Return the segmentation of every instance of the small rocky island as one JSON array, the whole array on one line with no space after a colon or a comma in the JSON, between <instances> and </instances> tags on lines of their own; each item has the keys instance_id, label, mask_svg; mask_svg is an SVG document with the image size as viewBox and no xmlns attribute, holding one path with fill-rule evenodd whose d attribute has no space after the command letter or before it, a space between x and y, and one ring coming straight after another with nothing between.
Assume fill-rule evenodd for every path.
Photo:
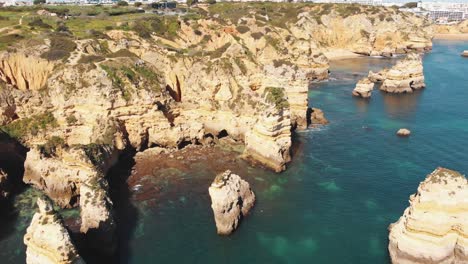
<instances>
[{"instance_id":1,"label":"small rocky island","mask_svg":"<svg viewBox=\"0 0 468 264\"><path fill-rule=\"evenodd\" d=\"M468 180L458 172L440 167L434 171L420 184L416 193L410 196L410 205L404 212L400 219L389 227L389 252L393 263L421 264L426 263L468 263Z\"/></svg>"},{"instance_id":2,"label":"small rocky island","mask_svg":"<svg viewBox=\"0 0 468 264\"><path fill-rule=\"evenodd\" d=\"M254 205L255 201L255 195L251 189L249 183L242 179L237 175L228 170L221 174L217 175L215 179L209 188L209 192L212 202L212 207L215 219L218 234L223 235L229 235L237 228L242 218L246 216Z\"/></svg>"},{"instance_id":3,"label":"small rocky island","mask_svg":"<svg viewBox=\"0 0 468 264\"><path fill-rule=\"evenodd\" d=\"M464 57L468 57L468 50L466 50L462 52L461 56Z\"/></svg>"},{"instance_id":4,"label":"small rocky island","mask_svg":"<svg viewBox=\"0 0 468 264\"><path fill-rule=\"evenodd\" d=\"M371 94L374 87L374 83L368 78L364 78L360 80L359 80L355 88L352 93L353 95L358 97L367 98L371 97Z\"/></svg>"},{"instance_id":5,"label":"small rocky island","mask_svg":"<svg viewBox=\"0 0 468 264\"><path fill-rule=\"evenodd\" d=\"M375 82L382 82L382 85L380 86L380 90L391 93L410 93L416 90L421 89L425 87L423 68L422 60L421 55L414 53L409 53L405 59L399 61L390 69L384 69L377 73L370 71L368 77L370 81Z\"/></svg>"}]
</instances>

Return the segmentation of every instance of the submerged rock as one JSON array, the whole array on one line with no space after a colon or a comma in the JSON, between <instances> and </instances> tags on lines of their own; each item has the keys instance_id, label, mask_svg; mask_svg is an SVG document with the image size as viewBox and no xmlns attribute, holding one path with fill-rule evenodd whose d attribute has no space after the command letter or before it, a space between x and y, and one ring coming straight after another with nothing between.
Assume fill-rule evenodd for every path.
<instances>
[{"instance_id":1,"label":"submerged rock","mask_svg":"<svg viewBox=\"0 0 468 264\"><path fill-rule=\"evenodd\" d=\"M405 263L409 264L430 263L468 263L468 180L458 172L439 167L433 172L419 185L417 193L410 196L410 205L404 212L403 216L395 223L389 226L389 252L393 263Z\"/></svg>"},{"instance_id":2,"label":"submerged rock","mask_svg":"<svg viewBox=\"0 0 468 264\"><path fill-rule=\"evenodd\" d=\"M411 133L411 131L405 128L402 128L398 130L397 133L398 136L405 137L409 136Z\"/></svg>"},{"instance_id":3,"label":"submerged rock","mask_svg":"<svg viewBox=\"0 0 468 264\"><path fill-rule=\"evenodd\" d=\"M251 189L249 183L241 179L238 175L232 173L228 170L221 174L217 175L215 179L209 188L209 192L212 202L212 207L214 214L218 235L229 235L237 228L242 217L246 216L254 205L255 201L255 195Z\"/></svg>"},{"instance_id":4,"label":"submerged rock","mask_svg":"<svg viewBox=\"0 0 468 264\"><path fill-rule=\"evenodd\" d=\"M422 59L420 55L416 54L409 54L405 59L398 61L396 65L391 68L386 74L385 79L380 87L381 90L392 93L402 93L407 92L411 93L414 90L420 89L425 87L423 69Z\"/></svg>"},{"instance_id":5,"label":"submerged rock","mask_svg":"<svg viewBox=\"0 0 468 264\"><path fill-rule=\"evenodd\" d=\"M65 228L61 220L54 211L51 203L47 200L39 198L37 201L38 208L38 212L34 215L30 225L24 238L24 242L27 248L26 253L26 263L31 264L83 264L84 262L78 253L72 241L68 232Z\"/></svg>"},{"instance_id":6,"label":"submerged rock","mask_svg":"<svg viewBox=\"0 0 468 264\"><path fill-rule=\"evenodd\" d=\"M352 93L355 97L356 96L364 98L368 98L371 97L371 93L374 87L374 83L368 78L363 78L357 83L355 88Z\"/></svg>"},{"instance_id":7,"label":"submerged rock","mask_svg":"<svg viewBox=\"0 0 468 264\"><path fill-rule=\"evenodd\" d=\"M324 113L321 109L317 108L312 108L311 117L311 123L314 124L325 125L329 123L329 122L325 117Z\"/></svg>"}]
</instances>

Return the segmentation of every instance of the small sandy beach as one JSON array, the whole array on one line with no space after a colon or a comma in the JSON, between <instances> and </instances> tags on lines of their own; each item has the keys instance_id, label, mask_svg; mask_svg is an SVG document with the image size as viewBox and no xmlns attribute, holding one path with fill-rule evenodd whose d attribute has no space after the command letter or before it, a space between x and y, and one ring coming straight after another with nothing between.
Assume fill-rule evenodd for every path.
<instances>
[{"instance_id":1,"label":"small sandy beach","mask_svg":"<svg viewBox=\"0 0 468 264\"><path fill-rule=\"evenodd\" d=\"M328 50L324 52L324 54L328 59L332 61L333 60L349 59L352 58L362 57L364 56L350 51L349 50L339 49L335 49L333 50Z\"/></svg>"}]
</instances>

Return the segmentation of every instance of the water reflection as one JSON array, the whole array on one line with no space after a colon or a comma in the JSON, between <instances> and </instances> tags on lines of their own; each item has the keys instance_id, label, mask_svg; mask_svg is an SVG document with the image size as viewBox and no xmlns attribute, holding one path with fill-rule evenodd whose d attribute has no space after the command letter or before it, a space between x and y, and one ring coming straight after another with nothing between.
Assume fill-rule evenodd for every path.
<instances>
[{"instance_id":1,"label":"water reflection","mask_svg":"<svg viewBox=\"0 0 468 264\"><path fill-rule=\"evenodd\" d=\"M418 90L410 94L393 94L384 92L380 92L383 99L385 112L390 117L402 117L409 116L415 113L420 99L423 92L423 90Z\"/></svg>"}]
</instances>

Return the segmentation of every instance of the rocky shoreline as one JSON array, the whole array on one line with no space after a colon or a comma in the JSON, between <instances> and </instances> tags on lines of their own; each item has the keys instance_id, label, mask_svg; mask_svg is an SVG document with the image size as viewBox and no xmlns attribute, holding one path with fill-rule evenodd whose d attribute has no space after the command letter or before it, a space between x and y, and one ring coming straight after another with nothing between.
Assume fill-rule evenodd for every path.
<instances>
[{"instance_id":1,"label":"rocky shoreline","mask_svg":"<svg viewBox=\"0 0 468 264\"><path fill-rule=\"evenodd\" d=\"M37 27L37 35L44 39L28 46L21 43L0 54L0 127L11 138L28 148L25 160L22 181L42 191L61 208L80 208L80 234L97 243L87 245L112 256L116 248L115 223L113 213L113 204L108 193L108 172L124 153L139 152L156 147L165 152L184 149L189 145L211 146L228 137L232 145L243 145L242 158L253 163L258 163L276 172L284 171L291 160L294 130L306 129L310 124L328 124L321 110L309 108L308 87L310 82L328 79L329 63L323 50L346 49L354 53L370 56L389 56L430 49L432 33L430 26L426 20L413 16L405 16L391 9L368 10L363 7L368 16L327 10L323 4L317 7L299 6L294 8L292 18L279 26L262 15L262 9L254 9L240 17L218 10L201 11L197 19L178 19L158 23L177 28L175 32L151 32L145 34L143 21L135 21L130 31L112 27L94 38L74 38L72 32L43 32ZM383 85L390 92L396 84L400 90L399 78L389 74ZM316 18L314 8L320 8L321 16ZM410 87L415 89L414 80L415 76L411 75ZM278 4L279 15L284 5ZM380 13L388 18L378 19ZM402 32L396 37L394 31Z\"/></svg>"}]
</instances>

